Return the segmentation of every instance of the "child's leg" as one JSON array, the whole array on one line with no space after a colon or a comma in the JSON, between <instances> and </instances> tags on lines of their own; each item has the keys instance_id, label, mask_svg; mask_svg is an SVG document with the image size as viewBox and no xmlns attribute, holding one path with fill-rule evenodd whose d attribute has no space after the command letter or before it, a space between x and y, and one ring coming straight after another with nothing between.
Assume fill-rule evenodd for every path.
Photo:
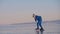
<instances>
[{"instance_id":1,"label":"child's leg","mask_svg":"<svg viewBox=\"0 0 60 34\"><path fill-rule=\"evenodd\" d=\"M39 25L41 28L42 30L43 28L41 24L41 21L39 21Z\"/></svg>"},{"instance_id":2,"label":"child's leg","mask_svg":"<svg viewBox=\"0 0 60 34\"><path fill-rule=\"evenodd\" d=\"M39 28L39 23L37 23L37 27L36 30L40 29Z\"/></svg>"},{"instance_id":3,"label":"child's leg","mask_svg":"<svg viewBox=\"0 0 60 34\"><path fill-rule=\"evenodd\" d=\"M39 29L39 23L37 23L37 29Z\"/></svg>"}]
</instances>

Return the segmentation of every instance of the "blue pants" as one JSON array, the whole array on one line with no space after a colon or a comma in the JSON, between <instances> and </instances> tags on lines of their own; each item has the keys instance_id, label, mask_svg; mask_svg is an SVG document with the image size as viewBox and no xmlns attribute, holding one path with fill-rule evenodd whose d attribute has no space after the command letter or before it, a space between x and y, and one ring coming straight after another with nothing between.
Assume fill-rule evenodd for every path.
<instances>
[{"instance_id":1,"label":"blue pants","mask_svg":"<svg viewBox=\"0 0 60 34\"><path fill-rule=\"evenodd\" d=\"M42 29L42 24L41 26L42 21L38 21L37 23L37 27L39 30L39 25Z\"/></svg>"}]
</instances>

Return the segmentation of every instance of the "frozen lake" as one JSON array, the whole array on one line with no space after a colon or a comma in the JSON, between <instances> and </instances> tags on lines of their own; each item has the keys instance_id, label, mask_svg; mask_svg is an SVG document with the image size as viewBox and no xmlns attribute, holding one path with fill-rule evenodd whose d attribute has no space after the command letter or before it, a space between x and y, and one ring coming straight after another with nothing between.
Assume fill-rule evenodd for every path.
<instances>
[{"instance_id":1,"label":"frozen lake","mask_svg":"<svg viewBox=\"0 0 60 34\"><path fill-rule=\"evenodd\" d=\"M45 22L43 23L43 27L45 31L44 31L41 33L40 31L38 32L35 31L36 25L35 23L27 23L19 24L21 23L17 24L7 25L2 26L4 25L0 25L0 34L60 34L60 21L52 21L50 22Z\"/></svg>"}]
</instances>

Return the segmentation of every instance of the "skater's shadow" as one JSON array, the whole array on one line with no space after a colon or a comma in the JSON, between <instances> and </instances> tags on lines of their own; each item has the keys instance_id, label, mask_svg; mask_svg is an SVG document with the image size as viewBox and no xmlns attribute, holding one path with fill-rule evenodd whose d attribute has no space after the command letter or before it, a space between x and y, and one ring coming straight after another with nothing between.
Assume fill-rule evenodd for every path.
<instances>
[{"instance_id":1,"label":"skater's shadow","mask_svg":"<svg viewBox=\"0 0 60 34\"><path fill-rule=\"evenodd\" d=\"M43 31L36 31L36 34L43 34Z\"/></svg>"}]
</instances>

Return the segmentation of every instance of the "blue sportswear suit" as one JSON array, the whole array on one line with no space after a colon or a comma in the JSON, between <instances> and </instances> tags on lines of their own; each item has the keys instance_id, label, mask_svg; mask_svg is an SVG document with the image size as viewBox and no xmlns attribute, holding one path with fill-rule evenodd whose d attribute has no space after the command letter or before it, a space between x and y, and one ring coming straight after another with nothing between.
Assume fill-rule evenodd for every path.
<instances>
[{"instance_id":1,"label":"blue sportswear suit","mask_svg":"<svg viewBox=\"0 0 60 34\"><path fill-rule=\"evenodd\" d=\"M35 19L36 22L37 20L37 27L39 30L39 26L42 28L41 22L42 24L42 17L41 16L37 16L36 14Z\"/></svg>"}]
</instances>

